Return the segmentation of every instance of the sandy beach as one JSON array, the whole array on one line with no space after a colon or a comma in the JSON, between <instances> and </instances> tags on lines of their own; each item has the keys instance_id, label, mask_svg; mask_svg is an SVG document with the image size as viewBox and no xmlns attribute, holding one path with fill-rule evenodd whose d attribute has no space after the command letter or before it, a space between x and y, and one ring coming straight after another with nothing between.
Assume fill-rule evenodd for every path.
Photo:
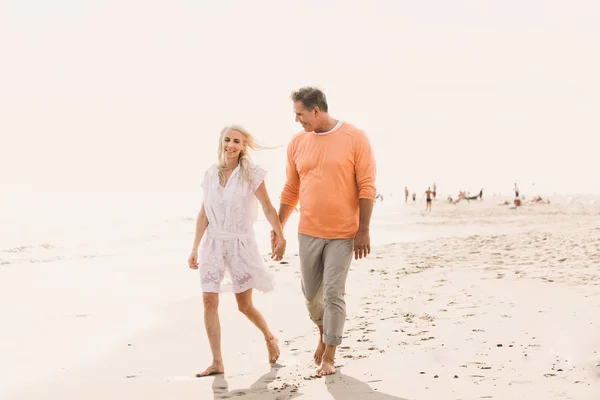
<instances>
[{"instance_id":1,"label":"sandy beach","mask_svg":"<svg viewBox=\"0 0 600 400\"><path fill-rule=\"evenodd\" d=\"M395 205L388 199L377 206L372 235L377 241L369 258L353 262L348 281L346 334L337 356L338 374L317 379L312 354L317 341L316 330L307 316L300 288L298 257L292 243L282 263L267 261L278 282L275 292L255 295L255 302L278 336L282 353L278 364L269 365L263 336L237 310L233 296L223 294L220 306L226 374L198 379L193 375L208 366L210 355L203 324L201 295L196 273L187 269L185 261L193 230L193 221L182 223L181 243L164 247L148 270L136 265L134 273L119 277L119 290L126 294L98 311L83 304L74 317L24 361L16 357L3 362L3 371L10 371L12 362L30 366L23 383L12 385L1 397L6 400L27 399L336 399L413 400L444 399L566 399L587 400L600 399L600 204L593 198L557 198L550 204L528 205L512 211L497 198L452 205L438 199L431 213L423 214L424 203ZM150 323L141 324L141 329L118 333L110 343L75 363L63 363L60 352L53 349L53 342L97 333L99 324L81 328L98 314L128 319L138 315L138 308L127 312L128 301L135 302L137 278L149 281L142 297L151 311ZM37 364L56 364L54 372L35 377ZM30 304L44 303L43 293L59 297L61 292L50 287ZM175 294L167 302L156 301L162 291ZM293 224L286 228L289 242L296 242ZM119 262L136 264L131 254ZM73 293L62 300L65 304L74 299ZM19 323L15 316L9 323Z\"/></svg>"},{"instance_id":2,"label":"sandy beach","mask_svg":"<svg viewBox=\"0 0 600 400\"><path fill-rule=\"evenodd\" d=\"M600 179L594 177L600 130L600 55L600 2L588 1L328 1L50 1L0 0L0 317L0 400L482 400L600 400ZM335 359L336 373L319 378L314 360L319 331L309 317L302 289L297 228L302 212L304 232L316 236L353 236L356 199L376 198L370 223L370 256L351 263L345 289L346 321ZM225 373L197 379L213 362L205 327L201 276L191 256L202 203L209 223L215 254L199 254L207 290L207 266L235 265L250 272L263 258L276 286L270 293L253 293L253 302L265 318L282 351L276 364L270 364L264 335L240 312L232 292L218 297ZM286 253L271 255L269 218L279 231L270 205L297 204L285 226ZM270 284L256 274L232 273L240 285ZM328 303L339 303L339 284L327 282ZM258 251L246 233L253 220ZM362 227L370 205L361 202ZM367 244L361 228L357 248Z\"/></svg>"}]
</instances>

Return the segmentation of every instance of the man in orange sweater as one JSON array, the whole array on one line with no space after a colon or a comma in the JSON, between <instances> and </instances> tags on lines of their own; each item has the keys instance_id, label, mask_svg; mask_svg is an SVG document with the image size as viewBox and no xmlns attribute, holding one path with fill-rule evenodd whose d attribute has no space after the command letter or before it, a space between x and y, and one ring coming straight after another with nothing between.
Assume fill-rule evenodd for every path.
<instances>
[{"instance_id":1,"label":"man in orange sweater","mask_svg":"<svg viewBox=\"0 0 600 400\"><path fill-rule=\"evenodd\" d=\"M320 365L317 374L328 375L335 373L334 361L336 348L340 345L346 316L345 285L353 253L356 259L366 257L370 252L369 226L376 193L375 183L376 165L369 139L363 131L346 122L336 120L329 115L325 94L317 88L305 87L291 93L296 119L304 129L293 137L287 148L286 183L282 193L279 214L280 221L284 226L299 201L301 206L298 232L302 287L310 317L320 330L319 343L314 355L315 362ZM277 238L272 234L272 246L276 245Z\"/></svg>"}]
</instances>

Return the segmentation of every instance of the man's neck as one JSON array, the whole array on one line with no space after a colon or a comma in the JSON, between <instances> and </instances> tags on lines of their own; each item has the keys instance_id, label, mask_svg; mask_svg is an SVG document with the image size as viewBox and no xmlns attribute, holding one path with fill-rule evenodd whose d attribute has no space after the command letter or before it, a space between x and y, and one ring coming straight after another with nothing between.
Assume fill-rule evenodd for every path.
<instances>
[{"instance_id":1,"label":"man's neck","mask_svg":"<svg viewBox=\"0 0 600 400\"><path fill-rule=\"evenodd\" d=\"M337 124L338 120L335 119L329 116L328 116L326 121L320 126L316 129L313 131L316 133L321 133L328 132L334 128Z\"/></svg>"}]
</instances>

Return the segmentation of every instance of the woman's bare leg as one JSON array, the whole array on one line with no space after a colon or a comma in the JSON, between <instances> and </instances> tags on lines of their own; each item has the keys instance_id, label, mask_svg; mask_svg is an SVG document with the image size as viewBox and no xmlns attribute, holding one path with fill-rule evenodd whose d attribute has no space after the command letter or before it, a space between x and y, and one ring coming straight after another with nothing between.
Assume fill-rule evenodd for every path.
<instances>
[{"instance_id":1,"label":"woman's bare leg","mask_svg":"<svg viewBox=\"0 0 600 400\"><path fill-rule=\"evenodd\" d=\"M238 309L262 332L266 341L269 355L269 362L273 363L276 362L279 357L280 353L277 340L271 332L263 315L254 307L252 299L252 288L244 292L236 294L236 300L238 305Z\"/></svg>"},{"instance_id":2,"label":"woman's bare leg","mask_svg":"<svg viewBox=\"0 0 600 400\"><path fill-rule=\"evenodd\" d=\"M205 326L213 358L212 364L203 372L196 374L196 377L201 377L224 373L224 367L221 348L221 330L218 312L219 297L218 293L205 293L203 294L204 312L204 318Z\"/></svg>"}]
</instances>

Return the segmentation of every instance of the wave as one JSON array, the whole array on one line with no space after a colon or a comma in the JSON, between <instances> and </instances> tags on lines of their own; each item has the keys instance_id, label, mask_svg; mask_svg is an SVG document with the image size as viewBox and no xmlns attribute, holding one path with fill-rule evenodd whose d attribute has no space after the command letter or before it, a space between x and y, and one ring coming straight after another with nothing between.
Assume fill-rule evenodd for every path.
<instances>
[{"instance_id":1,"label":"wave","mask_svg":"<svg viewBox=\"0 0 600 400\"><path fill-rule=\"evenodd\" d=\"M113 254L80 254L82 255L66 256L59 255L57 256L44 257L34 256L30 257L18 258L10 260L0 258L0 266L5 265L35 264L49 263L53 262L69 260L75 260L90 259L113 256Z\"/></svg>"},{"instance_id":2,"label":"wave","mask_svg":"<svg viewBox=\"0 0 600 400\"><path fill-rule=\"evenodd\" d=\"M20 246L12 248L2 250L2 252L11 253L19 253L28 252L28 251L42 248L43 249L53 249L58 248L52 245L47 243L42 243L44 244L36 245L30 245Z\"/></svg>"}]
</instances>

